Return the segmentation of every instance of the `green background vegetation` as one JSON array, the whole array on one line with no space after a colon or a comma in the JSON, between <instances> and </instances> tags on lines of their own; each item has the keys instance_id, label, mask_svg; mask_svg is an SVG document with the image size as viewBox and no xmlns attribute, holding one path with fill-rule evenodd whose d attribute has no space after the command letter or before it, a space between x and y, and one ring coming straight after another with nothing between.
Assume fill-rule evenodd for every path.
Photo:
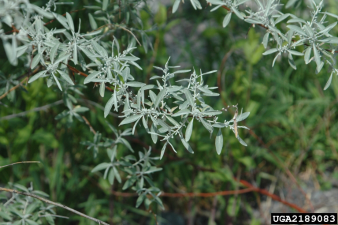
<instances>
[{"instance_id":1,"label":"green background vegetation","mask_svg":"<svg viewBox=\"0 0 338 225\"><path fill-rule=\"evenodd\" d=\"M178 154L168 150L159 164L164 170L154 175L154 183L162 190L169 193L186 192L207 193L241 188L233 177L244 179L259 187L268 189L272 183L277 186L275 194L287 186L297 187L293 182L285 183L288 178L285 167L289 169L304 189L308 186L301 175L308 174L318 190L330 190L338 179L338 137L337 112L338 92L337 77L333 78L331 86L324 93L323 88L331 73L325 69L315 75L315 63L305 64L301 57L294 58L298 70L291 69L285 56L272 67L272 56L261 56L264 49L261 43L265 30L259 27L249 29L250 25L239 20L234 16L226 29L222 28L222 21L226 13L222 8L212 13L203 1L203 10L196 11L186 2L175 15L171 13L171 7L160 4L158 13L152 16L143 10L140 15L154 50L145 51L141 46L133 53L140 58L139 65L144 69L131 71L137 81L148 83L149 76L159 73L151 65L163 66L169 57L171 65L180 65L184 69L194 68L203 71L218 70L218 74L209 75L207 82L211 87L220 84L222 98L209 97L215 109L235 104L252 114L242 123L252 131L241 129L239 134L249 146L243 147L229 130L224 130L224 147L220 156L216 154L214 141L201 124L195 125L190 143L196 154L191 155L178 140L175 146ZM101 148L96 159L80 142L94 139L87 125L75 120L71 127L67 127L64 120L57 121L54 117L66 108L63 104L55 105L44 111L35 112L9 119L4 116L18 113L56 102L63 98L55 85L48 89L43 78L26 86L26 91L22 89L13 92L1 101L0 110L0 165L21 161L40 161L42 164L24 164L0 169L0 185L15 182L26 186L32 181L35 189L50 193L50 199L105 221L121 224L124 220L132 224L155 224L154 215L142 207L134 209L136 197L122 197L111 194L111 190L122 191L122 184L116 182L112 188L103 177L103 173L89 173L93 167L106 160L106 152ZM217 201L215 224L260 224L253 212L266 197L255 193L238 195L219 196L215 198L173 198L163 197L164 213L153 205L152 210L160 221L161 215L167 217L185 218L184 224L207 224L210 217L214 201ZM110 95L100 98L97 88L88 85L81 89L83 95L70 92L79 100L79 104L91 108L84 115L95 129L107 137L114 135L106 124L102 109L91 103L95 102L104 107ZM135 135L128 139L136 151L150 145L154 150L153 155L159 155L162 143L153 144L150 137L140 124ZM70 220L56 219L56 224L95 224L90 221L72 214L62 209L56 209L59 215L69 216ZM74 21L82 20L82 31L90 31L87 15L88 9L72 14ZM60 14L82 8L82 3L89 6L89 1L74 1L74 5L57 8ZM8 77L13 69L2 53L0 60L2 74ZM298 8L286 9L297 15L309 15L309 10L303 2ZM326 1L327 12L338 14L338 1ZM123 45L128 34L121 29L114 34ZM121 119L109 115L106 120L117 127ZM234 113L231 109L222 117L229 120ZM83 78L77 75L76 80L80 85ZM25 74L25 68L16 67ZM120 148L119 155L127 149ZM302 205L306 210L310 205ZM330 33L338 34L337 29ZM228 53L228 60L223 60ZM1 44L0 51L4 52ZM135 33L141 41L140 35ZM56 23L47 26L53 27Z\"/></svg>"}]
</instances>

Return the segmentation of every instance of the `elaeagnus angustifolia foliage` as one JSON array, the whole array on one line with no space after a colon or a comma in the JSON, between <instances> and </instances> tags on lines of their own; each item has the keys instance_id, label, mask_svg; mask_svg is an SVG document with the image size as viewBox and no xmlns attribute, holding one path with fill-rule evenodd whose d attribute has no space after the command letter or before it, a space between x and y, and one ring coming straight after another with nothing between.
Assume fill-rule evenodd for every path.
<instances>
[{"instance_id":1,"label":"elaeagnus angustifolia foliage","mask_svg":"<svg viewBox=\"0 0 338 225\"><path fill-rule=\"evenodd\" d=\"M137 28L143 26L138 11L143 7L147 7L144 1L134 0L126 19L139 25L131 28L113 22L114 16L120 16L122 4L110 4L109 0L97 1L100 5L84 6L88 11L88 21L75 21L80 24L76 28L70 11L62 15L56 13L56 7L64 3L51 0L43 7L36 6L27 0L0 0L0 36L8 60L15 67L20 59L27 69L34 72L29 76L28 84L38 79L45 79L48 87L56 85L62 94L66 110L55 117L58 119L67 118L67 124L71 124L74 118L82 122L85 120L80 114L90 109L79 105L73 93L81 93L80 89L93 82L101 97L109 94L109 100L104 103L104 118L118 112L121 121L119 126L126 125L132 127L121 131L109 124L114 134L115 138L104 138L99 132L95 132L93 139L81 142L97 156L99 148L106 149L108 162L100 163L91 172L104 170L104 178L113 184L115 180L122 182L120 175L121 170L128 175L122 189L131 188L138 193L137 207L144 202L148 208L152 201L162 205L159 189L153 185L151 174L162 169L155 166L154 161L161 159L168 148L176 152L173 142L174 139L179 140L189 153L195 153L189 144L194 126L199 122L211 135L215 132L215 150L220 155L224 144L222 129L230 129L242 145L247 146L237 133L239 128L249 129L239 123L249 116L249 112L238 111L237 105L233 106L236 112L232 119L222 121L217 117L228 110L224 109L214 109L207 103L220 94L212 91L218 87L209 87L204 81L206 76L214 76L215 71L204 72L199 69L189 69L179 70L177 66L170 66L170 57L163 68L154 66L161 74L150 78L149 84L137 81L137 71L143 70L138 63L141 59L132 54L140 43L134 33L142 37L142 46L146 52L151 43L144 30ZM323 11L324 1L308 1L311 14L309 18L299 18L295 15L281 12L284 8L297 4L297 0L289 0L285 7L279 0L207 0L208 4L213 7L211 11L221 8L228 11L223 21L223 27L227 26L233 14L247 23L265 28L266 32L262 43L266 49L263 55L274 54L273 66L279 56L286 55L292 68L296 69L293 57L303 56L306 64L314 61L317 66L316 72L321 71L325 63L330 66L331 74L324 90L329 87L334 74L338 74L335 63L338 38L331 35L330 31L336 26L337 22L330 24L326 21L327 17L338 18L337 15ZM134 134L139 123L151 137L153 143L162 142L162 150L158 157L150 157L151 148L138 152L138 158L131 154L118 158L116 152L119 145L123 145L132 152L134 152L129 142L123 137ZM122 48L113 34L117 29L130 34L130 39L126 48ZM1 91L6 92L10 89L8 84L21 75L13 73L9 76L1 75ZM83 84L75 84L68 70L85 77ZM80 30L82 22L89 23L92 29L89 33ZM199 0L189 0L195 9L202 9ZM46 28L50 21L62 26L62 29ZM175 0L172 11L176 12L182 0ZM186 78L177 80L176 74L187 74ZM304 46L304 52L297 51L297 46ZM12 28L11 32L4 32L4 26ZM5 221L14 222L13 217L6 217ZM285 27L280 25L286 21ZM103 25L99 27L98 22Z\"/></svg>"}]
</instances>

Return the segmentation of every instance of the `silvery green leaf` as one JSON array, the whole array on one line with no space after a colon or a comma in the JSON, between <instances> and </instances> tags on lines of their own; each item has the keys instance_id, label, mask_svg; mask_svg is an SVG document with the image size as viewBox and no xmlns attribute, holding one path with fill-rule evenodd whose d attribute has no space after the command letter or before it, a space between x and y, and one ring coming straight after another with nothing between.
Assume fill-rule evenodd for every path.
<instances>
[{"instance_id":1,"label":"silvery green leaf","mask_svg":"<svg viewBox=\"0 0 338 225\"><path fill-rule=\"evenodd\" d=\"M311 27L310 27L306 24L305 23L304 28L306 33L311 37L315 36L314 35L314 33Z\"/></svg>"},{"instance_id":2,"label":"silvery green leaf","mask_svg":"<svg viewBox=\"0 0 338 225\"><path fill-rule=\"evenodd\" d=\"M24 45L17 48L17 57L19 57L25 53L29 46L30 45Z\"/></svg>"},{"instance_id":3,"label":"silvery green leaf","mask_svg":"<svg viewBox=\"0 0 338 225\"><path fill-rule=\"evenodd\" d=\"M117 90L115 89L113 94L114 102L113 101L114 105L114 110L117 111L118 111L117 98ZM130 96L128 94L127 93L126 97ZM129 102L128 105L129 107Z\"/></svg>"},{"instance_id":4,"label":"silvery green leaf","mask_svg":"<svg viewBox=\"0 0 338 225\"><path fill-rule=\"evenodd\" d=\"M276 52L279 50L277 48L274 48L270 49L264 52L263 55L268 55Z\"/></svg>"},{"instance_id":5,"label":"silvery green leaf","mask_svg":"<svg viewBox=\"0 0 338 225\"><path fill-rule=\"evenodd\" d=\"M202 112L204 116L205 115L209 116L213 116L218 115L223 113L221 111L211 110L209 111L204 111Z\"/></svg>"},{"instance_id":6,"label":"silvery green leaf","mask_svg":"<svg viewBox=\"0 0 338 225\"><path fill-rule=\"evenodd\" d=\"M154 108L156 108L160 105L159 104L163 99L166 94L166 88L165 88L161 90L158 95L154 104Z\"/></svg>"},{"instance_id":7,"label":"silvery green leaf","mask_svg":"<svg viewBox=\"0 0 338 225\"><path fill-rule=\"evenodd\" d=\"M188 101L184 101L183 103L179 105L179 109L186 109L188 107L189 103Z\"/></svg>"},{"instance_id":8,"label":"silvery green leaf","mask_svg":"<svg viewBox=\"0 0 338 225\"><path fill-rule=\"evenodd\" d=\"M324 88L325 91L330 85L332 81L333 73L334 72L332 72L329 79L326 84Z\"/></svg>"},{"instance_id":9,"label":"silvery green leaf","mask_svg":"<svg viewBox=\"0 0 338 225\"><path fill-rule=\"evenodd\" d=\"M129 61L129 63L135 66L139 69L142 70L142 69L138 64L133 61Z\"/></svg>"},{"instance_id":10,"label":"silvery green leaf","mask_svg":"<svg viewBox=\"0 0 338 225\"><path fill-rule=\"evenodd\" d=\"M231 9L239 18L243 20L244 18L242 14L235 8L237 7L231 7Z\"/></svg>"},{"instance_id":11,"label":"silvery green leaf","mask_svg":"<svg viewBox=\"0 0 338 225\"><path fill-rule=\"evenodd\" d=\"M151 126L150 132L151 130L151 136L152 140L154 143L155 145L157 143L158 137L158 136L153 133L157 133L157 130L154 124L154 122Z\"/></svg>"},{"instance_id":12,"label":"silvery green leaf","mask_svg":"<svg viewBox=\"0 0 338 225\"><path fill-rule=\"evenodd\" d=\"M181 141L184 146L190 153L194 154L194 152L191 147L186 140L182 137L181 136Z\"/></svg>"},{"instance_id":13,"label":"silvery green leaf","mask_svg":"<svg viewBox=\"0 0 338 225\"><path fill-rule=\"evenodd\" d=\"M323 42L333 44L338 44L338 37L331 37L327 38L321 41Z\"/></svg>"},{"instance_id":14,"label":"silvery green leaf","mask_svg":"<svg viewBox=\"0 0 338 225\"><path fill-rule=\"evenodd\" d=\"M73 20L71 16L68 12L66 12L66 16L67 20L69 26L72 31L75 31L74 26Z\"/></svg>"},{"instance_id":15,"label":"silvery green leaf","mask_svg":"<svg viewBox=\"0 0 338 225\"><path fill-rule=\"evenodd\" d=\"M48 70L43 70L45 71L39 71L41 72L37 73L29 79L28 83L30 83L43 76L44 76L47 71Z\"/></svg>"},{"instance_id":16,"label":"silvery green leaf","mask_svg":"<svg viewBox=\"0 0 338 225\"><path fill-rule=\"evenodd\" d=\"M84 83L85 84L89 83L90 82L94 79L99 75L100 75L101 71L94 71L94 72L90 74L85 78Z\"/></svg>"},{"instance_id":17,"label":"silvery green leaf","mask_svg":"<svg viewBox=\"0 0 338 225\"><path fill-rule=\"evenodd\" d=\"M160 76L153 76L149 79L151 80L155 79L159 79L163 77Z\"/></svg>"},{"instance_id":18,"label":"silvery green leaf","mask_svg":"<svg viewBox=\"0 0 338 225\"><path fill-rule=\"evenodd\" d=\"M162 159L166 149L166 147L168 143L167 141L163 146L161 151L160 160Z\"/></svg>"},{"instance_id":19,"label":"silvery green leaf","mask_svg":"<svg viewBox=\"0 0 338 225\"><path fill-rule=\"evenodd\" d=\"M86 107L76 106L73 110L74 112L79 113L85 112L89 110L90 109Z\"/></svg>"},{"instance_id":20,"label":"silvery green leaf","mask_svg":"<svg viewBox=\"0 0 338 225\"><path fill-rule=\"evenodd\" d=\"M225 126L225 124L223 123L214 123L212 126L216 128L224 128Z\"/></svg>"},{"instance_id":21,"label":"silvery green leaf","mask_svg":"<svg viewBox=\"0 0 338 225\"><path fill-rule=\"evenodd\" d=\"M179 123L174 119L170 116L165 117L175 126L179 126Z\"/></svg>"},{"instance_id":22,"label":"silvery green leaf","mask_svg":"<svg viewBox=\"0 0 338 225\"><path fill-rule=\"evenodd\" d=\"M316 74L318 74L320 72L324 65L324 63L322 60L318 66L317 66L316 70Z\"/></svg>"},{"instance_id":23,"label":"silvery green leaf","mask_svg":"<svg viewBox=\"0 0 338 225\"><path fill-rule=\"evenodd\" d=\"M62 78L66 80L69 84L74 85L73 81L71 79L69 76L70 75L68 75L64 72L61 70L57 70L62 77Z\"/></svg>"},{"instance_id":24,"label":"silvery green leaf","mask_svg":"<svg viewBox=\"0 0 338 225\"><path fill-rule=\"evenodd\" d=\"M281 53L278 53L275 57L272 64L272 68L274 66L275 62L276 61L278 57Z\"/></svg>"},{"instance_id":25,"label":"silvery green leaf","mask_svg":"<svg viewBox=\"0 0 338 225\"><path fill-rule=\"evenodd\" d=\"M179 70L172 73L173 74L177 74L190 72L192 70Z\"/></svg>"},{"instance_id":26,"label":"silvery green leaf","mask_svg":"<svg viewBox=\"0 0 338 225\"><path fill-rule=\"evenodd\" d=\"M92 29L93 30L97 29L97 24L94 18L91 13L88 13L88 14L90 25Z\"/></svg>"},{"instance_id":27,"label":"silvery green leaf","mask_svg":"<svg viewBox=\"0 0 338 225\"><path fill-rule=\"evenodd\" d=\"M247 145L239 136L238 134L237 139L239 140L240 144L244 145L242 146L247 146Z\"/></svg>"},{"instance_id":28,"label":"silvery green leaf","mask_svg":"<svg viewBox=\"0 0 338 225\"><path fill-rule=\"evenodd\" d=\"M268 32L264 35L262 43L265 49L266 49L268 44L269 38L270 33Z\"/></svg>"},{"instance_id":29,"label":"silvery green leaf","mask_svg":"<svg viewBox=\"0 0 338 225\"><path fill-rule=\"evenodd\" d=\"M132 123L136 121L142 117L144 115L139 114L135 114L137 115L134 115L127 117L123 120L121 122L119 125L120 126L126 124Z\"/></svg>"},{"instance_id":30,"label":"silvery green leaf","mask_svg":"<svg viewBox=\"0 0 338 225\"><path fill-rule=\"evenodd\" d=\"M201 86L197 88L199 89L199 90L205 93L214 94L216 93L214 93L207 88L206 88L202 86Z\"/></svg>"},{"instance_id":31,"label":"silvery green leaf","mask_svg":"<svg viewBox=\"0 0 338 225\"><path fill-rule=\"evenodd\" d=\"M54 60L54 59L56 55L58 48L60 45L59 41L58 43L54 45L50 52L50 59L53 64Z\"/></svg>"},{"instance_id":32,"label":"silvery green leaf","mask_svg":"<svg viewBox=\"0 0 338 225\"><path fill-rule=\"evenodd\" d=\"M291 15L289 13L285 13L287 14L284 14L280 16L275 20L275 24L277 24L285 19Z\"/></svg>"},{"instance_id":33,"label":"silvery green leaf","mask_svg":"<svg viewBox=\"0 0 338 225\"><path fill-rule=\"evenodd\" d=\"M116 178L119 183L121 183L121 178L116 168L117 167L113 167L113 170Z\"/></svg>"},{"instance_id":34,"label":"silvery green leaf","mask_svg":"<svg viewBox=\"0 0 338 225\"><path fill-rule=\"evenodd\" d=\"M60 54L60 57L56 60L54 64L58 64L63 61L68 59L70 55L71 54L67 54L62 56L62 54Z\"/></svg>"},{"instance_id":35,"label":"silvery green leaf","mask_svg":"<svg viewBox=\"0 0 338 225\"><path fill-rule=\"evenodd\" d=\"M146 85L146 84L141 82L133 81L134 82L129 82L125 84L129 86L132 87L142 87Z\"/></svg>"},{"instance_id":36,"label":"silvery green leaf","mask_svg":"<svg viewBox=\"0 0 338 225\"><path fill-rule=\"evenodd\" d=\"M108 54L105 49L96 42L93 40L92 39L91 43L93 47L96 51L97 52L103 57L108 58Z\"/></svg>"},{"instance_id":37,"label":"silvery green leaf","mask_svg":"<svg viewBox=\"0 0 338 225\"><path fill-rule=\"evenodd\" d=\"M172 117L181 116L182 115L186 115L192 112L188 109L184 109L172 115Z\"/></svg>"},{"instance_id":38,"label":"silvery green leaf","mask_svg":"<svg viewBox=\"0 0 338 225\"><path fill-rule=\"evenodd\" d=\"M197 0L190 0L191 3L195 10L198 8L198 9L202 9L202 8L199 1Z\"/></svg>"},{"instance_id":39,"label":"silvery green leaf","mask_svg":"<svg viewBox=\"0 0 338 225\"><path fill-rule=\"evenodd\" d=\"M149 132L149 130L147 122L145 118L146 117L142 117L142 123L147 132Z\"/></svg>"},{"instance_id":40,"label":"silvery green leaf","mask_svg":"<svg viewBox=\"0 0 338 225\"><path fill-rule=\"evenodd\" d=\"M181 86L171 86L167 88L167 90L169 93L173 93L178 91L184 88Z\"/></svg>"},{"instance_id":41,"label":"silvery green leaf","mask_svg":"<svg viewBox=\"0 0 338 225\"><path fill-rule=\"evenodd\" d=\"M149 96L152 102L155 103L157 96L152 90L149 90Z\"/></svg>"},{"instance_id":42,"label":"silvery green leaf","mask_svg":"<svg viewBox=\"0 0 338 225\"><path fill-rule=\"evenodd\" d=\"M215 142L216 151L219 156L221 152L223 147L223 137L221 129L219 129L219 130L216 137Z\"/></svg>"},{"instance_id":43,"label":"silvery green leaf","mask_svg":"<svg viewBox=\"0 0 338 225\"><path fill-rule=\"evenodd\" d=\"M287 23L305 23L306 25L306 21L300 18L294 18L289 20L288 19Z\"/></svg>"},{"instance_id":44,"label":"silvery green leaf","mask_svg":"<svg viewBox=\"0 0 338 225\"><path fill-rule=\"evenodd\" d=\"M232 13L229 12L224 18L223 21L223 27L226 27L229 23L230 22Z\"/></svg>"},{"instance_id":45,"label":"silvery green leaf","mask_svg":"<svg viewBox=\"0 0 338 225\"><path fill-rule=\"evenodd\" d=\"M225 3L223 1L219 0L208 0L209 3L217 5L225 5Z\"/></svg>"},{"instance_id":46,"label":"silvery green leaf","mask_svg":"<svg viewBox=\"0 0 338 225\"><path fill-rule=\"evenodd\" d=\"M250 114L250 112L244 112L246 113L241 113L236 119L237 123L238 122L245 120Z\"/></svg>"},{"instance_id":47,"label":"silvery green leaf","mask_svg":"<svg viewBox=\"0 0 338 225\"><path fill-rule=\"evenodd\" d=\"M108 0L103 0L102 6L102 10L105 11L107 9L108 5Z\"/></svg>"},{"instance_id":48,"label":"silvery green leaf","mask_svg":"<svg viewBox=\"0 0 338 225\"><path fill-rule=\"evenodd\" d=\"M249 19L244 19L244 21L245 21L252 24L260 24L263 22L254 19L248 18Z\"/></svg>"},{"instance_id":49,"label":"silvery green leaf","mask_svg":"<svg viewBox=\"0 0 338 225\"><path fill-rule=\"evenodd\" d=\"M211 133L213 132L213 128L210 123L205 120L202 118L200 118L200 120L205 128Z\"/></svg>"},{"instance_id":50,"label":"silvery green leaf","mask_svg":"<svg viewBox=\"0 0 338 225\"><path fill-rule=\"evenodd\" d=\"M297 69L295 63L291 54L290 52L288 55L288 60L289 64L292 68L296 70Z\"/></svg>"},{"instance_id":51,"label":"silvery green leaf","mask_svg":"<svg viewBox=\"0 0 338 225\"><path fill-rule=\"evenodd\" d=\"M125 146L132 152L134 152L134 151L131 146L129 142L125 139L121 137L120 138L120 139Z\"/></svg>"},{"instance_id":52,"label":"silvery green leaf","mask_svg":"<svg viewBox=\"0 0 338 225\"><path fill-rule=\"evenodd\" d=\"M31 65L31 69L33 69L37 66L40 61L41 56L42 55L38 54L33 58Z\"/></svg>"},{"instance_id":53,"label":"silvery green leaf","mask_svg":"<svg viewBox=\"0 0 338 225\"><path fill-rule=\"evenodd\" d=\"M314 54L316 65L317 63L317 68L319 66L321 62L319 53L315 45L314 43L313 46L312 45Z\"/></svg>"},{"instance_id":54,"label":"silvery green leaf","mask_svg":"<svg viewBox=\"0 0 338 225\"><path fill-rule=\"evenodd\" d=\"M110 112L113 105L116 100L116 97L115 99L113 94L106 104L104 110L104 117L106 118L109 113Z\"/></svg>"},{"instance_id":55,"label":"silvery green leaf","mask_svg":"<svg viewBox=\"0 0 338 225\"><path fill-rule=\"evenodd\" d=\"M338 15L333 14L333 13L326 12L324 13L330 16L338 19Z\"/></svg>"},{"instance_id":56,"label":"silvery green leaf","mask_svg":"<svg viewBox=\"0 0 338 225\"><path fill-rule=\"evenodd\" d=\"M160 127L161 125L164 131L165 132L166 132L172 128L161 119L157 119L158 125L159 123Z\"/></svg>"},{"instance_id":57,"label":"silvery green leaf","mask_svg":"<svg viewBox=\"0 0 338 225\"><path fill-rule=\"evenodd\" d=\"M54 18L53 14L52 14L41 8L33 4L29 4L31 8L32 8L38 13L44 17L49 18L47 19L52 19Z\"/></svg>"},{"instance_id":58,"label":"silvery green leaf","mask_svg":"<svg viewBox=\"0 0 338 225\"><path fill-rule=\"evenodd\" d=\"M110 169L110 170L107 168L106 171L108 171L109 170L109 171L108 180L110 185L113 185L114 183L115 178L115 174L113 170L114 169Z\"/></svg>"},{"instance_id":59,"label":"silvery green leaf","mask_svg":"<svg viewBox=\"0 0 338 225\"><path fill-rule=\"evenodd\" d=\"M186 129L185 136L185 140L188 142L190 139L192 132L193 128L193 124L194 118L192 118L192 119L189 123Z\"/></svg>"},{"instance_id":60,"label":"silvery green leaf","mask_svg":"<svg viewBox=\"0 0 338 225\"><path fill-rule=\"evenodd\" d=\"M293 55L301 56L305 55L303 53L292 50L288 50L289 53Z\"/></svg>"},{"instance_id":61,"label":"silvery green leaf","mask_svg":"<svg viewBox=\"0 0 338 225\"><path fill-rule=\"evenodd\" d=\"M310 61L310 59L312 48L313 47L308 47L305 52L304 56L304 60L307 65Z\"/></svg>"},{"instance_id":62,"label":"silvery green leaf","mask_svg":"<svg viewBox=\"0 0 338 225\"><path fill-rule=\"evenodd\" d=\"M327 33L333 29L337 24L337 22L334 23L328 26L324 29L317 33L318 34L323 34Z\"/></svg>"},{"instance_id":63,"label":"silvery green leaf","mask_svg":"<svg viewBox=\"0 0 338 225\"><path fill-rule=\"evenodd\" d=\"M91 172L93 173L98 171L101 170L105 169L113 165L110 163L100 163L100 164L93 168Z\"/></svg>"},{"instance_id":64,"label":"silvery green leaf","mask_svg":"<svg viewBox=\"0 0 338 225\"><path fill-rule=\"evenodd\" d=\"M175 0L172 10L172 13L175 13L177 10L179 6L180 2L180 0Z\"/></svg>"},{"instance_id":65,"label":"silvery green leaf","mask_svg":"<svg viewBox=\"0 0 338 225\"><path fill-rule=\"evenodd\" d=\"M99 93L101 97L104 97L105 89L105 83L103 82L101 82L100 86Z\"/></svg>"},{"instance_id":66,"label":"silvery green leaf","mask_svg":"<svg viewBox=\"0 0 338 225\"><path fill-rule=\"evenodd\" d=\"M82 37L94 36L102 32L102 29L100 29L86 34L81 34Z\"/></svg>"},{"instance_id":67,"label":"silvery green leaf","mask_svg":"<svg viewBox=\"0 0 338 225\"><path fill-rule=\"evenodd\" d=\"M74 42L73 49L73 58L72 59L75 65L79 64L78 63L77 48L76 42L75 44Z\"/></svg>"},{"instance_id":68,"label":"silvery green leaf","mask_svg":"<svg viewBox=\"0 0 338 225\"><path fill-rule=\"evenodd\" d=\"M288 28L300 34L301 35L306 36L304 37L308 36L300 27L293 25L287 25Z\"/></svg>"},{"instance_id":69,"label":"silvery green leaf","mask_svg":"<svg viewBox=\"0 0 338 225\"><path fill-rule=\"evenodd\" d=\"M235 6L238 6L247 2L248 1L250 0L237 0L237 2Z\"/></svg>"},{"instance_id":70,"label":"silvery green leaf","mask_svg":"<svg viewBox=\"0 0 338 225\"><path fill-rule=\"evenodd\" d=\"M190 105L193 106L194 106L194 101L192 96L189 90L188 89L184 89L183 92L185 95L187 99L188 100Z\"/></svg>"},{"instance_id":71,"label":"silvery green leaf","mask_svg":"<svg viewBox=\"0 0 338 225\"><path fill-rule=\"evenodd\" d=\"M62 88L61 85L58 80L56 76L53 74L52 75L53 77L57 84L57 85L62 92Z\"/></svg>"}]
</instances>

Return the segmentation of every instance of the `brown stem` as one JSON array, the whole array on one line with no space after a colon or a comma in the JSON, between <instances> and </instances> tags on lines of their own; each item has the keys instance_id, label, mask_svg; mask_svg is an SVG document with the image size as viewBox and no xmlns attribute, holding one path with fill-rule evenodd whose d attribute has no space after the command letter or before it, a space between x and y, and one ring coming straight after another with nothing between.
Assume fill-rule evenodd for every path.
<instances>
[{"instance_id":1,"label":"brown stem","mask_svg":"<svg viewBox=\"0 0 338 225\"><path fill-rule=\"evenodd\" d=\"M40 163L40 161L20 161L22 162L17 162L9 164L4 166L0 166L0 169L5 167L14 165L18 164L22 164L35 163Z\"/></svg>"}]
</instances>

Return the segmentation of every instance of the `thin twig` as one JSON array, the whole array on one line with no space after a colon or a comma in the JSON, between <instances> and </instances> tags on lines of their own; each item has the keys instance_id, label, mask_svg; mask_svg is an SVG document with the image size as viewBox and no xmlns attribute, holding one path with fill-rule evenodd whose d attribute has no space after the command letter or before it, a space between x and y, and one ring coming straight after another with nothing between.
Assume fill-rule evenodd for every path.
<instances>
[{"instance_id":1,"label":"thin twig","mask_svg":"<svg viewBox=\"0 0 338 225\"><path fill-rule=\"evenodd\" d=\"M36 195L30 193L22 192L16 190L5 188L0 187L0 191L3 191L18 194L27 196L32 197L41 201L45 202L45 203L57 206L81 216L88 219L100 224L106 225L110 225L109 224L97 219L84 214L66 206L59 203L54 202Z\"/></svg>"},{"instance_id":2,"label":"thin twig","mask_svg":"<svg viewBox=\"0 0 338 225\"><path fill-rule=\"evenodd\" d=\"M19 117L20 116L24 116L31 112L44 111L45 111L51 107L57 105L61 104L63 101L64 100L59 100L53 103L49 104L39 107L37 107L31 110L26 111L15 114L13 114L6 116L0 118L0 122L2 120L9 120L13 118Z\"/></svg>"},{"instance_id":3,"label":"thin twig","mask_svg":"<svg viewBox=\"0 0 338 225\"><path fill-rule=\"evenodd\" d=\"M7 96L9 93L15 90L23 84L28 78L29 77L27 77L23 80L17 85L13 87L6 92L2 95L0 96L0 100Z\"/></svg>"},{"instance_id":4,"label":"thin twig","mask_svg":"<svg viewBox=\"0 0 338 225\"><path fill-rule=\"evenodd\" d=\"M130 33L135 39L140 46L142 46L140 42L139 42L137 38L131 31L124 27L119 25L115 24L115 26L119 27L124 30Z\"/></svg>"},{"instance_id":5,"label":"thin twig","mask_svg":"<svg viewBox=\"0 0 338 225\"><path fill-rule=\"evenodd\" d=\"M22 164L35 163L40 163L40 161L20 161L22 162L17 162L9 164L4 166L0 166L0 169L5 167L14 165L18 164Z\"/></svg>"},{"instance_id":6,"label":"thin twig","mask_svg":"<svg viewBox=\"0 0 338 225\"><path fill-rule=\"evenodd\" d=\"M96 132L93 127L92 127L90 123L85 116L81 116L84 120L86 124L90 127L90 130L95 136Z\"/></svg>"}]
</instances>

